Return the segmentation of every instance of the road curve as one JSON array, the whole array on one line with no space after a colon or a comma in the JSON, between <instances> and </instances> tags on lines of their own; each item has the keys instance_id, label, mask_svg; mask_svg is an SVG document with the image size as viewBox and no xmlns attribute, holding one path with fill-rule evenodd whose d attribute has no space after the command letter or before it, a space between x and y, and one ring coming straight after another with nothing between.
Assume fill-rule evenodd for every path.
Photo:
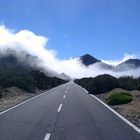
<instances>
[{"instance_id":1,"label":"road curve","mask_svg":"<svg viewBox=\"0 0 140 140\"><path fill-rule=\"evenodd\" d=\"M72 82L62 85L50 90L34 99L29 101L6 112L0 115L0 140L140 140L140 134L122 120L97 100L93 98L84 91L81 87L77 85Z\"/></svg>"}]
</instances>

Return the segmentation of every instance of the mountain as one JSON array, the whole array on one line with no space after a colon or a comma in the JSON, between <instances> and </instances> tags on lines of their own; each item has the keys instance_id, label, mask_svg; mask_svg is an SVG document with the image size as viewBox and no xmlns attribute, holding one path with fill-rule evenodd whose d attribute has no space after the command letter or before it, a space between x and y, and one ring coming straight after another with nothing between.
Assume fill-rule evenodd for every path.
<instances>
[{"instance_id":1,"label":"mountain","mask_svg":"<svg viewBox=\"0 0 140 140\"><path fill-rule=\"evenodd\" d=\"M0 55L0 69L6 70L18 73L30 71L34 68L31 66L31 65L24 61L20 61L15 55L11 54L10 54L6 56Z\"/></svg>"},{"instance_id":2,"label":"mountain","mask_svg":"<svg viewBox=\"0 0 140 140\"><path fill-rule=\"evenodd\" d=\"M84 54L86 55L81 56L79 59L81 63L87 67L88 66L90 66L92 68L93 66L97 68L107 70L111 70L115 72L127 71L131 69L135 69L140 67L140 60L138 59L130 59L114 67L111 65L107 64L96 58L88 54Z\"/></svg>"},{"instance_id":3,"label":"mountain","mask_svg":"<svg viewBox=\"0 0 140 140\"><path fill-rule=\"evenodd\" d=\"M69 81L73 79L72 78L66 74L64 73L60 73L62 74L58 75L59 78L65 80Z\"/></svg>"},{"instance_id":4,"label":"mountain","mask_svg":"<svg viewBox=\"0 0 140 140\"><path fill-rule=\"evenodd\" d=\"M92 56L88 54L86 54L84 55L79 58L82 63L86 66L88 66L98 62L102 62L101 61Z\"/></svg>"},{"instance_id":5,"label":"mountain","mask_svg":"<svg viewBox=\"0 0 140 140\"><path fill-rule=\"evenodd\" d=\"M140 67L140 60L138 59L130 59L126 61L120 64L120 65L124 64L133 65L135 67Z\"/></svg>"},{"instance_id":6,"label":"mountain","mask_svg":"<svg viewBox=\"0 0 140 140\"><path fill-rule=\"evenodd\" d=\"M94 64L95 67L102 69L112 69L112 66L102 62L102 61L88 54L86 54L84 55L79 58L82 64L84 64L86 66L92 66Z\"/></svg>"},{"instance_id":7,"label":"mountain","mask_svg":"<svg viewBox=\"0 0 140 140\"><path fill-rule=\"evenodd\" d=\"M4 53L0 53L0 70L4 70L16 73L24 73L29 72L33 70L38 70L44 72L47 76L52 77L59 77L57 73L53 71L48 68L42 68L44 67L40 65L42 64L41 62L37 56L30 55L30 54L25 51L21 51L17 53L15 50L9 49Z\"/></svg>"},{"instance_id":8,"label":"mountain","mask_svg":"<svg viewBox=\"0 0 140 140\"><path fill-rule=\"evenodd\" d=\"M113 69L116 71L126 71L131 69L135 69L140 67L140 60L138 59L128 59L128 60L118 65Z\"/></svg>"},{"instance_id":9,"label":"mountain","mask_svg":"<svg viewBox=\"0 0 140 140\"><path fill-rule=\"evenodd\" d=\"M67 81L55 76L57 74L52 72L54 71L43 69L43 68L39 66L41 61L35 56L33 56L27 53L22 53L22 55L20 54L21 56L14 51L7 52L9 53L4 54L0 53L0 90L1 90L12 87L17 87L21 89L23 89L28 92L34 92L37 90L35 89L45 90L49 89L64 83L67 82ZM0 92L0 98L5 95L3 95L2 96Z\"/></svg>"}]
</instances>

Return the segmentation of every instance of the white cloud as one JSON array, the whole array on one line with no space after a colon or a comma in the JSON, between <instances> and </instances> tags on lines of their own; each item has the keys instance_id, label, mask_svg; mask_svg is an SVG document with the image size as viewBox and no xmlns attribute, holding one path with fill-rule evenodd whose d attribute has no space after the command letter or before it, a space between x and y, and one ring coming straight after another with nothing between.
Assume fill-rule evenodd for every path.
<instances>
[{"instance_id":1,"label":"white cloud","mask_svg":"<svg viewBox=\"0 0 140 140\"><path fill-rule=\"evenodd\" d=\"M1 25L0 28L0 49L3 51L9 48L13 49L19 52L22 50L25 50L31 54L34 55L38 56L40 59L45 60L48 65L48 67L53 63L55 63L55 51L51 50L49 50L49 51L45 49L45 46L48 40L48 38L42 36L36 35L32 32L27 30L22 30L18 32L12 32L14 31L7 28L3 25ZM45 59L46 57L46 60Z\"/></svg>"},{"instance_id":2,"label":"white cloud","mask_svg":"<svg viewBox=\"0 0 140 140\"><path fill-rule=\"evenodd\" d=\"M126 73L115 73L110 70L104 70L99 68L94 65L93 65L89 67L88 68L82 65L79 62L77 58L73 58L66 60L61 60L57 58L57 52L54 50L50 50L46 49L47 41L48 43L48 38L43 36L37 35L32 32L28 30L22 30L18 32L16 32L13 30L7 28L3 25L0 25L0 51L4 53L5 53L8 48L16 50L19 55L21 55L22 50L26 50L29 54L33 55L38 56L39 59L42 60L42 64L38 64L40 65L47 69L50 69L56 72L60 73L64 73L72 77L73 78L92 77L102 74L109 74L119 77L117 76L128 75L132 75L136 76L140 75L138 70L132 71L131 70ZM115 61L110 60L108 61L103 61L111 64L115 64L115 65L126 60L127 59L131 58L135 58L135 55L131 55L125 54L123 59Z\"/></svg>"}]
</instances>

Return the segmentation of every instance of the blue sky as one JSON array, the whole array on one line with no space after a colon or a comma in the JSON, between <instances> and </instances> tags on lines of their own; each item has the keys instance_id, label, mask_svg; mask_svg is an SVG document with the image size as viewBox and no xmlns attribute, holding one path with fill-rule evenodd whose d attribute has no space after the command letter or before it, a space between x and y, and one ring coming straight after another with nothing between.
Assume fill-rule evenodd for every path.
<instances>
[{"instance_id":1,"label":"blue sky","mask_svg":"<svg viewBox=\"0 0 140 140\"><path fill-rule=\"evenodd\" d=\"M139 56L140 52L140 0L0 0L0 21L8 27L14 29L18 31L23 29L27 29L37 34L45 36L49 38L49 41L46 47L50 49L55 49L58 53L58 57L62 59L78 56L88 53L100 59L118 59L122 57L126 53L131 54L135 54Z\"/></svg>"}]
</instances>

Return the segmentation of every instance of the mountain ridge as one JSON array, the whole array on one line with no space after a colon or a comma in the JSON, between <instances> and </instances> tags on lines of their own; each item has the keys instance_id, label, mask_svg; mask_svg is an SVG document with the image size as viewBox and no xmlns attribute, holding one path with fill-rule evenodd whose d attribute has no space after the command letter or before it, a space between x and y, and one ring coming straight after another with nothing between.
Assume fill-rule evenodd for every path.
<instances>
[{"instance_id":1,"label":"mountain ridge","mask_svg":"<svg viewBox=\"0 0 140 140\"><path fill-rule=\"evenodd\" d=\"M140 59L129 59L121 63L116 66L108 65L110 64L105 63L89 54L87 54L80 56L79 59L82 64L87 67L93 65L94 63L94 65L104 69L114 70L117 71L121 71L128 70L132 68L132 69L137 68L139 68L140 66Z\"/></svg>"}]
</instances>

